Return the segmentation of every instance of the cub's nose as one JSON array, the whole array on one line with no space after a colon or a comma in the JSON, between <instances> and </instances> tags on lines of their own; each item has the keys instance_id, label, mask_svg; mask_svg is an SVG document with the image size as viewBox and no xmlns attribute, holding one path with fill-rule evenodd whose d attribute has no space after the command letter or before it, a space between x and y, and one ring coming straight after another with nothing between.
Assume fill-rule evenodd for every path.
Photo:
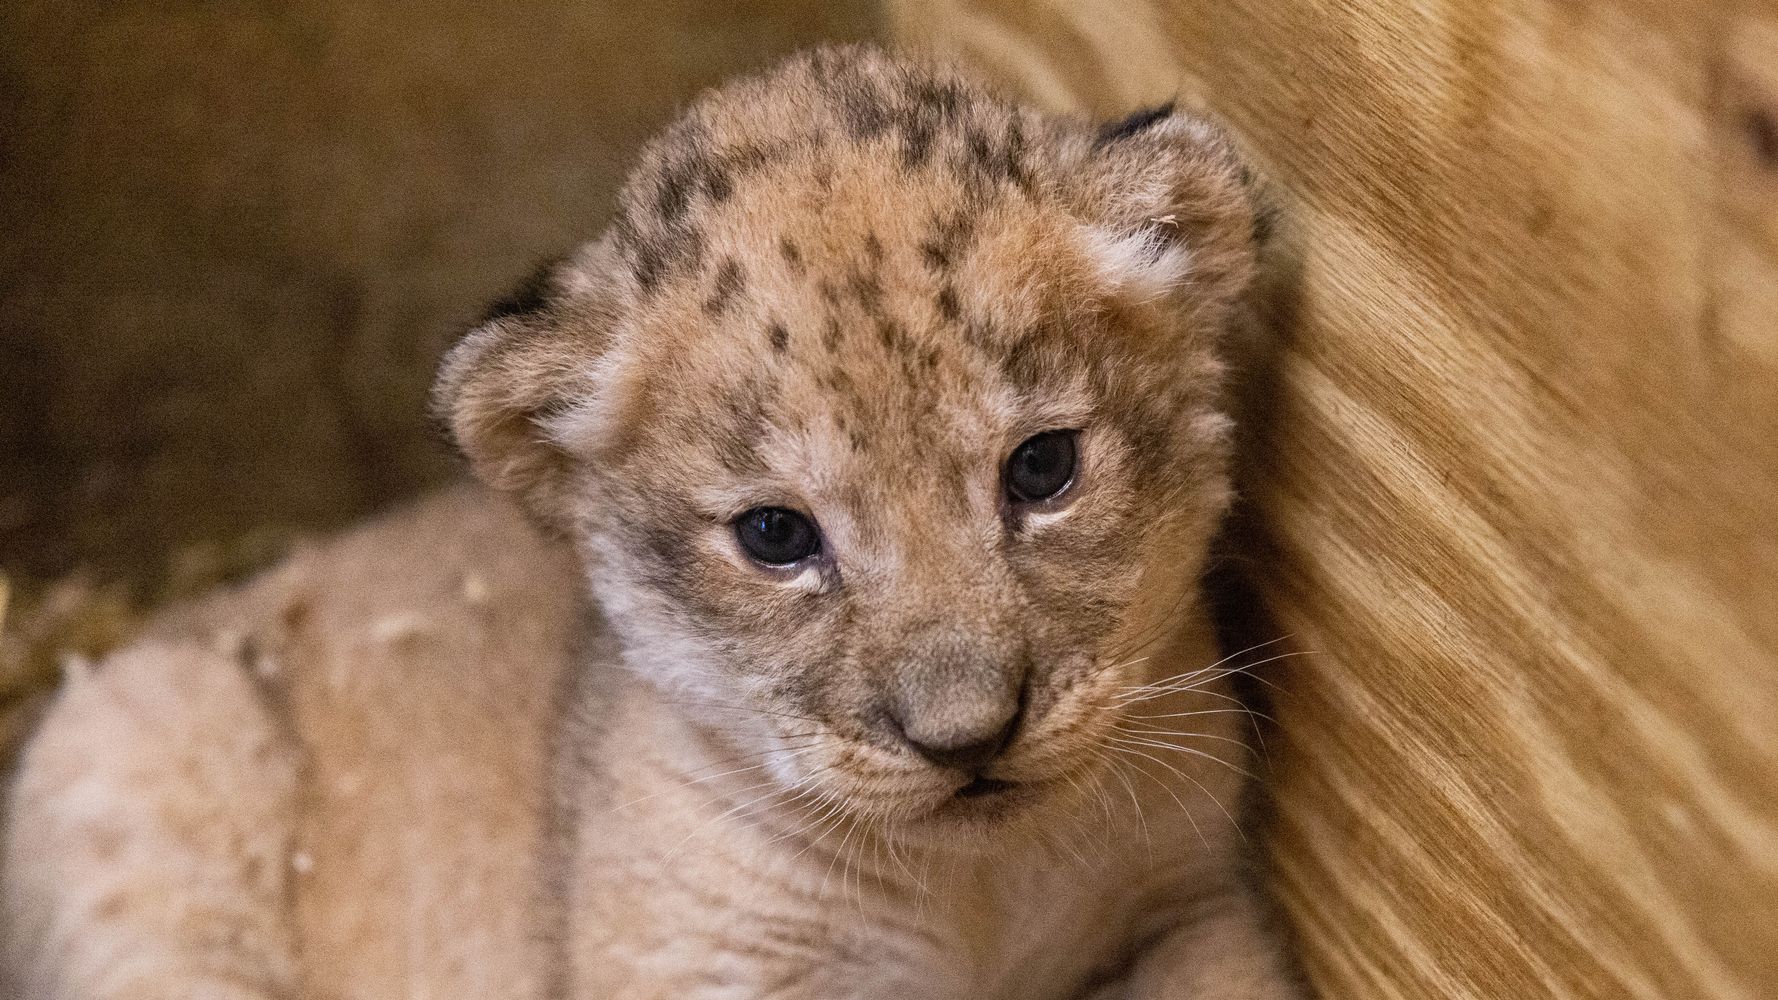
<instances>
[{"instance_id":1,"label":"cub's nose","mask_svg":"<svg viewBox=\"0 0 1778 1000\"><path fill-rule=\"evenodd\" d=\"M933 731L897 714L891 716L893 724L905 742L922 757L940 767L957 770L973 776L979 775L1008 746L1019 724L1022 713L1020 706L1015 703L1007 712L962 729L948 728L943 731Z\"/></svg>"},{"instance_id":2,"label":"cub's nose","mask_svg":"<svg viewBox=\"0 0 1778 1000\"><path fill-rule=\"evenodd\" d=\"M941 621L938 625L911 629L887 661L878 724L932 764L977 778L1012 741L1024 708L1026 684L1032 668L1026 648L991 632L975 635L955 624Z\"/></svg>"}]
</instances>

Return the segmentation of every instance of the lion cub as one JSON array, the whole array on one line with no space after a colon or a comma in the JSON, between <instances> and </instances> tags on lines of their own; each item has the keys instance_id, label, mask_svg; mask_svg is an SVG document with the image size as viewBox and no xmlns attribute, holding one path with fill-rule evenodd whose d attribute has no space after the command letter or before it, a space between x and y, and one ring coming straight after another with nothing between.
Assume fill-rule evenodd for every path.
<instances>
[{"instance_id":1,"label":"lion cub","mask_svg":"<svg viewBox=\"0 0 1778 1000\"><path fill-rule=\"evenodd\" d=\"M1218 346L1253 270L1253 215L1241 162L1215 128L1164 108L1100 129L1007 104L945 70L850 47L817 51L706 96L645 152L610 230L499 309L448 356L437 406L485 488L458 488L306 553L245 588L170 614L133 647L70 681L21 763L5 849L3 912L10 980L28 998L897 998L1285 998L1294 992L1240 875L1234 819L1248 730L1217 660L1196 581L1229 494Z\"/></svg>"}]
</instances>

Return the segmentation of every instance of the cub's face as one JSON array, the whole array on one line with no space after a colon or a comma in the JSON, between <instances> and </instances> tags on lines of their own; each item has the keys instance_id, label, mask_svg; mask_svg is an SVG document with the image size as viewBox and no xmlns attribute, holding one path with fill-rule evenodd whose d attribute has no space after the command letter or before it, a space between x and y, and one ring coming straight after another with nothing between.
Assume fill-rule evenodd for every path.
<instances>
[{"instance_id":1,"label":"cub's face","mask_svg":"<svg viewBox=\"0 0 1778 1000\"><path fill-rule=\"evenodd\" d=\"M1148 678L1147 656L1189 626L1201 556L1226 500L1227 421L1219 414L1217 335L1249 273L1252 222L1239 165L1213 130L1174 114L1145 115L1103 132L1007 107L953 77L863 50L827 50L709 96L645 155L611 233L547 274L540 293L495 316L452 354L440 384L441 405L477 469L575 542L633 670L762 765L790 796L831 803L895 829L989 827L1059 802L1097 762L1121 692Z\"/></svg>"}]
</instances>

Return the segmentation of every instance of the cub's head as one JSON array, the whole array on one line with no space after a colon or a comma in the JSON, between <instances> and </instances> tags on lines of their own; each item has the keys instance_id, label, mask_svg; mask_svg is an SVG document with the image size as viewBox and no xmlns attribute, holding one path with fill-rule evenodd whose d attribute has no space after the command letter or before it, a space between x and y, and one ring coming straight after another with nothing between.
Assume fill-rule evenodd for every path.
<instances>
[{"instance_id":1,"label":"cub's head","mask_svg":"<svg viewBox=\"0 0 1778 1000\"><path fill-rule=\"evenodd\" d=\"M705 97L646 151L609 233L554 268L465 339L443 366L438 404L478 473L572 540L633 668L745 751L762 753L786 791L842 802L856 815L898 830L993 825L1040 810L1093 768L1121 691L1148 678L1144 655L1201 621L1194 604L1202 557L1227 498L1228 422L1220 411L1218 339L1252 271L1253 216L1239 159L1215 128L1166 108L1099 128L1010 106L947 72L863 49L821 50Z\"/></svg>"}]
</instances>

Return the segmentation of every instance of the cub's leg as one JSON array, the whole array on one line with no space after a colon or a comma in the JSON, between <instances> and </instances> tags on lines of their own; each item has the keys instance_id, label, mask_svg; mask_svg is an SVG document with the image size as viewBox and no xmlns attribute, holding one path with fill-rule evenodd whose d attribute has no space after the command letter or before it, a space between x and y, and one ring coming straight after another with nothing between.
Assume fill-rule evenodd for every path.
<instances>
[{"instance_id":1,"label":"cub's leg","mask_svg":"<svg viewBox=\"0 0 1778 1000\"><path fill-rule=\"evenodd\" d=\"M1274 933L1265 926L1262 907L1250 889L1232 885L1198 899L1185 920L1142 953L1126 976L1092 994L1089 1000L1301 1000L1308 995L1284 961Z\"/></svg>"},{"instance_id":2,"label":"cub's leg","mask_svg":"<svg viewBox=\"0 0 1778 1000\"><path fill-rule=\"evenodd\" d=\"M125 650L97 671L71 677L21 761L12 797L0 879L0 924L7 967L0 980L31 1000L186 1000L260 1000L291 995L295 975L285 894L298 774L297 759L245 669L233 656L195 644L155 644Z\"/></svg>"}]
</instances>

